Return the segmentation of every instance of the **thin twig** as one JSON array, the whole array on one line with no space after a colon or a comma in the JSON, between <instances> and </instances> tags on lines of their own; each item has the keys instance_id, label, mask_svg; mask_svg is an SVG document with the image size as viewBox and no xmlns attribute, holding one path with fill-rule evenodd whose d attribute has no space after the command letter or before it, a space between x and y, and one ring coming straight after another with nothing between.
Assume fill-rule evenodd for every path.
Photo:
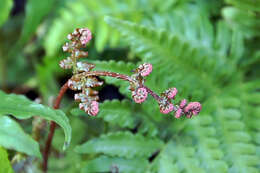
<instances>
[{"instance_id":1,"label":"thin twig","mask_svg":"<svg viewBox=\"0 0 260 173\"><path fill-rule=\"evenodd\" d=\"M56 124L53 120L52 122L51 120L50 129L47 140L46 141L44 150L43 155L43 171L46 172L47 172L48 168L48 159L51 146L52 141L56 126ZM60 90L59 94L56 99L54 103L53 109L58 109L60 105L60 103L62 99L65 92L67 91L68 87L68 82L66 82L62 87Z\"/></svg>"}]
</instances>

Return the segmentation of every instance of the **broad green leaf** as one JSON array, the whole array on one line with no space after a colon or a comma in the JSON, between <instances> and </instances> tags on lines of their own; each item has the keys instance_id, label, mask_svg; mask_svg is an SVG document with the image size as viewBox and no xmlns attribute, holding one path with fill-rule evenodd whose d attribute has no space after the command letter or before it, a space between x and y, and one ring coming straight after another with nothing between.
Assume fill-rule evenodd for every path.
<instances>
[{"instance_id":1,"label":"broad green leaf","mask_svg":"<svg viewBox=\"0 0 260 173\"><path fill-rule=\"evenodd\" d=\"M3 173L13 173L13 169L12 168L9 160L8 159L8 155L5 149L1 147L0 148L0 172Z\"/></svg>"},{"instance_id":2,"label":"broad green leaf","mask_svg":"<svg viewBox=\"0 0 260 173\"><path fill-rule=\"evenodd\" d=\"M23 30L20 38L19 43L21 45L28 41L30 38L34 33L37 27L45 16L49 13L54 4L55 1L53 0L28 0L26 4L26 16L25 18Z\"/></svg>"},{"instance_id":3,"label":"broad green leaf","mask_svg":"<svg viewBox=\"0 0 260 173\"><path fill-rule=\"evenodd\" d=\"M89 161L85 164L81 170L82 173L104 172L113 172L131 173L144 173L148 166L148 161L144 159L139 158L131 159L126 159L117 157L113 157L101 156L97 158Z\"/></svg>"},{"instance_id":4,"label":"broad green leaf","mask_svg":"<svg viewBox=\"0 0 260 173\"><path fill-rule=\"evenodd\" d=\"M112 156L116 156L128 158L139 157L148 157L152 154L158 150L163 146L163 142L161 141L162 140L145 137L139 134L135 135L131 133L127 132L119 132L115 133L111 133L104 135L101 136L101 137L90 140L83 144L75 148L75 151L79 153L85 153L92 154L103 153Z\"/></svg>"},{"instance_id":5,"label":"broad green leaf","mask_svg":"<svg viewBox=\"0 0 260 173\"><path fill-rule=\"evenodd\" d=\"M0 145L6 148L10 149L14 149L14 150L38 157L41 157L41 153L40 152L38 143L31 137L23 131L23 129L19 126L20 125L10 118L6 116L0 116Z\"/></svg>"},{"instance_id":6,"label":"broad green leaf","mask_svg":"<svg viewBox=\"0 0 260 173\"><path fill-rule=\"evenodd\" d=\"M105 121L112 124L118 125L121 127L125 127L134 128L135 124L136 126L135 118L132 112L133 110L133 106L131 102L127 100L124 100L120 102L119 100L113 100L111 101L105 101L104 103L100 103L100 111L97 117L97 118L101 118ZM86 115L86 113L84 111L80 110L77 108L71 110L71 113L76 116L82 115Z\"/></svg>"},{"instance_id":7,"label":"broad green leaf","mask_svg":"<svg viewBox=\"0 0 260 173\"><path fill-rule=\"evenodd\" d=\"M11 94L7 94L1 91L0 92L0 114L4 114L5 115L10 114L20 119L27 119L32 117L33 116L39 116L48 120L54 121L55 122L63 128L65 135L65 140L64 147L62 148L66 149L70 143L71 139L71 127L69 123L69 121L65 114L60 110L55 110L41 104L36 103L32 101L31 101L25 97L20 95Z\"/></svg>"},{"instance_id":8,"label":"broad green leaf","mask_svg":"<svg viewBox=\"0 0 260 173\"><path fill-rule=\"evenodd\" d=\"M2 24L6 21L8 17L10 12L13 5L13 1L11 0L1 0L0 7L0 28Z\"/></svg>"}]
</instances>

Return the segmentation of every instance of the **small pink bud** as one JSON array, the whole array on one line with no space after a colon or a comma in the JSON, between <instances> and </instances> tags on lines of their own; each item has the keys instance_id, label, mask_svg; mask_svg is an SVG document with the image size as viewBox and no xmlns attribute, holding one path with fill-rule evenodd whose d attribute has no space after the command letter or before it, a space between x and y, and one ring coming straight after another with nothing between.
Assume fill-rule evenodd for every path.
<instances>
[{"instance_id":1,"label":"small pink bud","mask_svg":"<svg viewBox=\"0 0 260 173\"><path fill-rule=\"evenodd\" d=\"M186 99L183 99L180 104L180 108L182 109L186 106L187 102Z\"/></svg>"},{"instance_id":2,"label":"small pink bud","mask_svg":"<svg viewBox=\"0 0 260 173\"><path fill-rule=\"evenodd\" d=\"M98 114L99 110L99 105L97 101L92 101L90 105L90 110L89 108L88 114L93 115L91 116L96 116Z\"/></svg>"},{"instance_id":3,"label":"small pink bud","mask_svg":"<svg viewBox=\"0 0 260 173\"><path fill-rule=\"evenodd\" d=\"M91 31L87 28L83 28L79 30L80 34L81 34L80 39L82 45L86 45L92 38L92 36Z\"/></svg>"},{"instance_id":4,"label":"small pink bud","mask_svg":"<svg viewBox=\"0 0 260 173\"><path fill-rule=\"evenodd\" d=\"M135 102L137 103L141 103L145 101L147 97L148 94L146 89L144 88L138 88L138 89L132 92L132 96Z\"/></svg>"},{"instance_id":5,"label":"small pink bud","mask_svg":"<svg viewBox=\"0 0 260 173\"><path fill-rule=\"evenodd\" d=\"M138 67L139 73L142 75L140 76L145 76L149 75L152 71L152 64L146 63L142 64Z\"/></svg>"},{"instance_id":6,"label":"small pink bud","mask_svg":"<svg viewBox=\"0 0 260 173\"><path fill-rule=\"evenodd\" d=\"M201 107L202 108L200 103L198 102L190 102L184 109L185 114L188 116L189 119L193 114L194 115L200 114L198 113L201 111ZM191 114L192 112L192 115Z\"/></svg>"},{"instance_id":7,"label":"small pink bud","mask_svg":"<svg viewBox=\"0 0 260 173\"><path fill-rule=\"evenodd\" d=\"M183 112L182 109L179 108L175 113L175 118L180 118L181 117Z\"/></svg>"},{"instance_id":8,"label":"small pink bud","mask_svg":"<svg viewBox=\"0 0 260 173\"><path fill-rule=\"evenodd\" d=\"M161 106L160 108L160 112L164 114L168 114L169 112L173 111L174 107L172 103L170 103L164 106Z\"/></svg>"},{"instance_id":9,"label":"small pink bud","mask_svg":"<svg viewBox=\"0 0 260 173\"><path fill-rule=\"evenodd\" d=\"M166 89L166 94L169 99L175 99L173 98L177 95L178 91L176 88L171 88L167 90Z\"/></svg>"}]
</instances>

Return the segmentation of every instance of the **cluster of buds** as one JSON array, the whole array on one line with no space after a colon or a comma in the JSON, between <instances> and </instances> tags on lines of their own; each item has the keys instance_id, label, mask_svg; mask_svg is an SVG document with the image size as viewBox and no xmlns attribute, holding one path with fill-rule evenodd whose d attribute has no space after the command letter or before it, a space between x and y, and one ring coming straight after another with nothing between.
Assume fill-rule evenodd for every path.
<instances>
[{"instance_id":1,"label":"cluster of buds","mask_svg":"<svg viewBox=\"0 0 260 173\"><path fill-rule=\"evenodd\" d=\"M82 50L91 39L92 37L90 30L86 28L81 29L75 29L73 33L70 34L66 37L72 42L66 42L63 47L63 51L71 54L72 55L59 62L60 67L66 69L73 69L73 75L68 81L68 87L73 90L81 92L75 94L74 99L80 103L79 108L83 110L90 115L94 116L98 114L99 110L98 103L98 92L92 89L94 87L101 86L103 83L99 81L95 76L91 76L87 77L83 74L86 72L90 72L96 65L90 63L79 61L80 58L88 56L88 52Z\"/></svg>"},{"instance_id":2,"label":"cluster of buds","mask_svg":"<svg viewBox=\"0 0 260 173\"><path fill-rule=\"evenodd\" d=\"M145 101L148 95L148 93L152 95L157 101L159 105L160 111L161 113L166 114L171 113L169 112L175 111L175 117L179 119L182 115L186 115L187 119L192 117L192 115L196 115L200 112L201 108L201 104L198 102L192 102L187 105L187 103L186 99L183 99L180 104L181 105L174 105L171 100L174 100L176 95L177 95L178 91L176 88L172 88L168 89L159 96L151 90L148 88L144 86L145 79L143 78L148 76L152 71L152 65L147 63L145 63L140 65L137 69L133 70L134 74L131 76L130 89L132 92L132 96L133 100L137 103L141 103Z\"/></svg>"},{"instance_id":3,"label":"cluster of buds","mask_svg":"<svg viewBox=\"0 0 260 173\"><path fill-rule=\"evenodd\" d=\"M73 33L69 34L67 38L72 42L66 43L63 47L63 51L71 54L71 56L65 59L60 62L60 66L65 69L73 69L73 76L68 80L67 84L69 88L76 91L81 91L78 93L76 93L74 99L80 103L79 108L83 110L90 115L94 116L98 114L99 110L98 103L98 92L92 89L92 88L100 86L104 83L97 80L96 76L108 76L128 81L130 85L129 90L131 90L133 99L136 103L140 103L144 102L147 98L148 94L154 97L159 104L160 112L164 114L167 114L173 111L175 112L175 117L179 119L182 115L186 115L187 118L191 118L193 114L196 115L200 112L201 108L201 104L198 102L190 102L188 105L185 99L181 101L180 105L174 105L172 102L179 91L175 88L171 88L160 94L160 96L155 93L144 85L146 77L151 73L153 68L152 64L146 63L139 65L139 67L132 71L133 75L129 76L113 72L101 71L91 71L96 65L85 62L79 61L80 58L88 56L88 52L82 50L91 39L92 37L90 30L86 28L80 29L75 29Z\"/></svg>"}]
</instances>

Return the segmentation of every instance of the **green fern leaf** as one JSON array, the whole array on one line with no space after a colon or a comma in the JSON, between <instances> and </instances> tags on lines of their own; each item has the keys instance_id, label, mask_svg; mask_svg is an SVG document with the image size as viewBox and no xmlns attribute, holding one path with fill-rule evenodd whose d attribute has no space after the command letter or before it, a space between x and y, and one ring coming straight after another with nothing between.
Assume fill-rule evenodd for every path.
<instances>
[{"instance_id":1,"label":"green fern leaf","mask_svg":"<svg viewBox=\"0 0 260 173\"><path fill-rule=\"evenodd\" d=\"M19 124L10 118L6 116L0 116L0 145L6 148L10 149L14 149L14 150L38 157L41 157L41 153L40 152L38 143L25 133L19 125Z\"/></svg>"},{"instance_id":2,"label":"green fern leaf","mask_svg":"<svg viewBox=\"0 0 260 173\"><path fill-rule=\"evenodd\" d=\"M227 172L228 170L228 165L223 161L224 153L221 151L220 146L220 142L218 139L217 135L217 131L214 126L213 118L209 115L201 114L200 117L195 117L197 118L190 122L190 127L192 130L193 134L196 138L197 144L196 146L197 150L197 155L200 160L201 167L205 169L207 173L208 172L216 173L221 172Z\"/></svg>"},{"instance_id":3,"label":"green fern leaf","mask_svg":"<svg viewBox=\"0 0 260 173\"><path fill-rule=\"evenodd\" d=\"M242 33L248 37L259 36L260 34L259 28L260 24L260 20L257 16L254 11L243 10L238 8L232 7L227 7L222 10L222 13L225 19L230 25L234 30L238 30L242 31Z\"/></svg>"},{"instance_id":4,"label":"green fern leaf","mask_svg":"<svg viewBox=\"0 0 260 173\"><path fill-rule=\"evenodd\" d=\"M99 157L89 161L85 164L83 164L83 168L81 170L82 173L104 172L111 172L115 171L127 173L144 173L148 166L148 161L144 159L137 158L133 159L127 159L115 157L111 157L101 156Z\"/></svg>"},{"instance_id":5,"label":"green fern leaf","mask_svg":"<svg viewBox=\"0 0 260 173\"><path fill-rule=\"evenodd\" d=\"M227 63L226 65L224 59L217 58L219 53L209 51L209 50L202 47L197 47L183 40L179 35L175 35L165 31L159 31L153 28L142 26L129 22L118 20L107 16L106 21L120 31L130 43L134 52L141 56L142 60L146 62L152 63L156 72L155 76L147 80L147 85L155 90L158 88L158 83L163 88L171 87L170 83L174 83L178 88L182 88L187 93L197 92L200 90L209 91L217 87L212 84L219 80L224 81L231 74L232 68L227 68ZM207 94L207 92L197 94L201 95ZM170 78L167 76L172 76L173 74L175 78ZM215 82L211 79L215 78ZM210 87L208 88L202 88L203 87ZM199 78L202 80L197 80ZM189 75L185 74L189 73Z\"/></svg>"},{"instance_id":6,"label":"green fern leaf","mask_svg":"<svg viewBox=\"0 0 260 173\"><path fill-rule=\"evenodd\" d=\"M232 106L228 108L222 109L219 108L216 113L215 120L217 127L218 134L220 137L221 145L220 145L225 155L224 160L228 163L229 171L236 172L244 171L247 172L257 172L257 167L259 163L260 159L256 154L256 146L252 142L252 140L245 128L245 124L242 120L242 116L240 111Z\"/></svg>"},{"instance_id":7,"label":"green fern leaf","mask_svg":"<svg viewBox=\"0 0 260 173\"><path fill-rule=\"evenodd\" d=\"M121 102L118 100L113 100L111 101L106 101L100 104L99 109L100 107L100 111L97 117L97 118L101 118L112 125L117 125L124 128L126 127L129 128L134 128L136 125L136 116L132 114L133 109L133 105L130 101L126 100L121 101ZM84 111L80 110L77 108L71 110L72 115L78 116L81 115L86 115L86 113Z\"/></svg>"},{"instance_id":8,"label":"green fern leaf","mask_svg":"<svg viewBox=\"0 0 260 173\"><path fill-rule=\"evenodd\" d=\"M113 156L126 157L124 158L143 157L148 157L153 153L160 149L163 145L163 142L157 139L148 138L144 138L146 137L139 135L141 134L134 135L128 132L119 132L115 133L110 133L106 135L102 135L101 137L94 139L90 140L87 142L75 148L75 151L79 153L83 153L94 154L103 153L107 155Z\"/></svg>"}]
</instances>

